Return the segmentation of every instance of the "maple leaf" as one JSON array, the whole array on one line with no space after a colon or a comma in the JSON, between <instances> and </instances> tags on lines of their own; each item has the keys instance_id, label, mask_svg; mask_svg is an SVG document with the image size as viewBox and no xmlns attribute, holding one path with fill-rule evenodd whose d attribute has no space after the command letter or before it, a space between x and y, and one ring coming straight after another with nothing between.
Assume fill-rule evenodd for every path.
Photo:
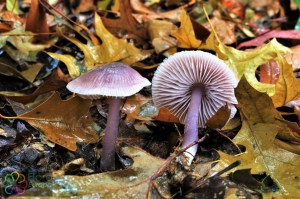
<instances>
[{"instance_id":1,"label":"maple leaf","mask_svg":"<svg viewBox=\"0 0 300 199\"><path fill-rule=\"evenodd\" d=\"M235 169L242 169L251 168L251 173L255 174L265 172L270 175L279 187L281 192L273 193L264 193L264 195L269 197L270 195L279 196L277 195L293 198L297 198L297 190L299 190L300 186L296 177L300 175L300 170L298 169L300 165L300 156L280 148L274 144L276 135L281 131L285 131L288 132L289 130L285 124L279 120L281 116L274 107L272 101L268 95L257 91L249 85L245 78L242 78L236 90L236 96L238 100L243 121L241 130L233 140L234 143L245 146L247 150L243 153L235 156L229 155L219 151L220 159L218 166L212 169L212 172L224 168L236 160L241 160L241 165Z\"/></svg>"},{"instance_id":2,"label":"maple leaf","mask_svg":"<svg viewBox=\"0 0 300 199\"><path fill-rule=\"evenodd\" d=\"M44 102L35 108L28 112L14 117L6 117L0 114L0 118L13 119L21 119L27 121L31 125L37 128L42 130L43 134L51 141L64 147L74 152L77 148L76 143L79 142L94 143L99 141L98 135L96 133L91 127L93 122L89 113L89 109L91 102L90 100L84 100L78 97L74 97L68 100L61 100L59 93L56 92Z\"/></svg>"}]
</instances>

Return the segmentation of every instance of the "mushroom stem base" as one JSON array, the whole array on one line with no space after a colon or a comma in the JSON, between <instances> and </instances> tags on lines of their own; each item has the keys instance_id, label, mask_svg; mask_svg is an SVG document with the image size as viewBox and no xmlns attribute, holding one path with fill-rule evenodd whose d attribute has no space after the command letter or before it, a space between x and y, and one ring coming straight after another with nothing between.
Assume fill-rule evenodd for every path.
<instances>
[{"instance_id":1,"label":"mushroom stem base","mask_svg":"<svg viewBox=\"0 0 300 199\"><path fill-rule=\"evenodd\" d=\"M116 143L117 139L119 122L120 116L120 107L122 103L122 99L120 98L110 98L109 101L109 107L107 121L105 132L102 143L103 147L102 150L102 154L100 164L100 169L103 171L110 171L115 170L115 163Z\"/></svg>"},{"instance_id":2,"label":"mushroom stem base","mask_svg":"<svg viewBox=\"0 0 300 199\"><path fill-rule=\"evenodd\" d=\"M192 91L191 99L188 110L185 122L184 136L183 138L182 149L190 145L194 142L198 140L198 121L200 105L201 105L202 89L199 87L195 87ZM189 165L190 165L197 151L198 145L199 144L195 144L187 149L184 153L184 155L187 159L186 160L181 162L185 162Z\"/></svg>"}]
</instances>

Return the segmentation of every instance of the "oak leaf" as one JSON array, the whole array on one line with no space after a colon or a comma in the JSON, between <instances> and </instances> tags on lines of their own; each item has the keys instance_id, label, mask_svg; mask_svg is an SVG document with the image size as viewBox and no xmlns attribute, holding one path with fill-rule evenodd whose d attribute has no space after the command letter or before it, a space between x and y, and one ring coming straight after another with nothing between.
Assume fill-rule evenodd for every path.
<instances>
[{"instance_id":1,"label":"oak leaf","mask_svg":"<svg viewBox=\"0 0 300 199\"><path fill-rule=\"evenodd\" d=\"M96 44L96 45L89 41L86 45L74 38L64 37L73 43L81 49L84 55L84 58L82 62L77 61L73 56L69 55L64 55L53 53L47 52L50 56L61 61L65 63L68 69L70 74L73 78L79 76L83 73L101 65L117 61L120 61L126 64L132 64L136 62L144 59L150 56L150 51L142 50L135 47L133 43L126 42L126 39L120 39L116 37L107 30L103 24L101 18L95 12L95 30L97 35L101 40L103 44Z\"/></svg>"},{"instance_id":2,"label":"oak leaf","mask_svg":"<svg viewBox=\"0 0 300 199\"><path fill-rule=\"evenodd\" d=\"M240 160L242 164L235 169L242 169L251 168L251 173L255 174L265 172L270 175L280 189L280 192L268 193L264 193L265 196L271 197L270 195L283 197L296 198L297 196L297 190L299 190L300 186L296 176L300 175L299 167L300 165L300 160L299 155L290 152L276 146L275 143L276 135L280 132L284 131L288 132L289 130L285 124L275 118L282 118L274 107L272 101L269 96L264 93L261 93L252 88L246 80L242 78L236 90L236 96L238 100L243 121L241 130L233 140L235 144L246 146L246 151L238 155L234 156L219 152L220 156L220 160L217 167L213 168L212 172L224 168L236 160Z\"/></svg>"},{"instance_id":3,"label":"oak leaf","mask_svg":"<svg viewBox=\"0 0 300 199\"><path fill-rule=\"evenodd\" d=\"M41 129L43 133L49 140L66 148L74 152L77 148L76 143L79 142L94 143L100 141L96 132L91 128L93 121L89 113L89 108L91 104L91 100L84 100L78 97L74 97L70 99L66 100L61 100L59 93L56 92L44 102L38 106L27 113L12 117L6 117L0 114L0 117L8 119L21 119L27 121L28 123L36 128Z\"/></svg>"}]
</instances>

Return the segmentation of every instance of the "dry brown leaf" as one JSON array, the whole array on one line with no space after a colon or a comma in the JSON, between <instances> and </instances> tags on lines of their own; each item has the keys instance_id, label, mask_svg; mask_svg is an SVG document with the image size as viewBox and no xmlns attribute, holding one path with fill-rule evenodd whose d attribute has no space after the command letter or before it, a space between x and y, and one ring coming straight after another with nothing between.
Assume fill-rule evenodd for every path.
<instances>
[{"instance_id":1,"label":"dry brown leaf","mask_svg":"<svg viewBox=\"0 0 300 199\"><path fill-rule=\"evenodd\" d=\"M269 61L269 62L260 66L260 82L270 84L275 84L277 81L279 77L280 71L279 72L279 67L276 61L272 60Z\"/></svg>"},{"instance_id":2,"label":"dry brown leaf","mask_svg":"<svg viewBox=\"0 0 300 199\"><path fill-rule=\"evenodd\" d=\"M213 13L214 17L210 19L211 22L218 36L223 44L231 44L235 42L236 42L236 37L234 32L235 26L235 24L231 22L223 20L221 17L221 15L218 11L214 11ZM209 30L211 31L212 30L209 24L206 24L205 27Z\"/></svg>"},{"instance_id":3,"label":"dry brown leaf","mask_svg":"<svg viewBox=\"0 0 300 199\"><path fill-rule=\"evenodd\" d=\"M130 2L133 9L135 11L142 14L134 14L134 16L140 23L144 21L147 21L153 19L157 19L161 18L168 19L176 21L180 21L180 18L185 9L194 5L197 1L193 0L191 0L187 3L186 3L179 7L175 9L168 11L159 13L151 10L147 7L139 0L131 0Z\"/></svg>"},{"instance_id":4,"label":"dry brown leaf","mask_svg":"<svg viewBox=\"0 0 300 199\"><path fill-rule=\"evenodd\" d=\"M35 98L39 96L48 92L57 90L66 86L66 82L60 79L59 75L58 74L59 70L57 69L58 70L54 70L49 78L32 93L33 94L18 96L9 96L9 97L11 100L25 104L26 104L35 100Z\"/></svg>"},{"instance_id":5,"label":"dry brown leaf","mask_svg":"<svg viewBox=\"0 0 300 199\"><path fill-rule=\"evenodd\" d=\"M26 31L30 31L34 33L49 33L49 27L47 21L46 13L43 7L40 3L39 0L32 0L31 3L30 9L27 16L26 20L25 29ZM48 38L48 36L46 35L37 35L36 34L35 39L40 40L44 40Z\"/></svg>"},{"instance_id":6,"label":"dry brown leaf","mask_svg":"<svg viewBox=\"0 0 300 199\"><path fill-rule=\"evenodd\" d=\"M99 138L92 126L93 121L89 113L89 108L91 104L91 100L85 100L78 97L73 97L68 100L61 100L59 93L56 92L44 102L32 110L24 114L13 117L7 117L0 115L0 117L8 119L21 119L27 121L31 125L38 129L42 130L43 134L51 141L64 147L72 151L76 151L77 148L76 143L79 142L94 143L99 141Z\"/></svg>"},{"instance_id":7,"label":"dry brown leaf","mask_svg":"<svg viewBox=\"0 0 300 199\"><path fill-rule=\"evenodd\" d=\"M300 70L300 45L296 45L298 46L294 46L290 48L292 51L291 53L287 53L285 56L285 58L289 64L291 64L293 67L293 71Z\"/></svg>"},{"instance_id":8,"label":"dry brown leaf","mask_svg":"<svg viewBox=\"0 0 300 199\"><path fill-rule=\"evenodd\" d=\"M121 30L123 31L126 30L130 33L145 39L149 37L145 28L141 23L140 25L132 15L132 9L130 4L130 0L119 0L120 18L116 19L112 19L104 17L101 17L102 21L106 28L113 32L117 32Z\"/></svg>"}]
</instances>

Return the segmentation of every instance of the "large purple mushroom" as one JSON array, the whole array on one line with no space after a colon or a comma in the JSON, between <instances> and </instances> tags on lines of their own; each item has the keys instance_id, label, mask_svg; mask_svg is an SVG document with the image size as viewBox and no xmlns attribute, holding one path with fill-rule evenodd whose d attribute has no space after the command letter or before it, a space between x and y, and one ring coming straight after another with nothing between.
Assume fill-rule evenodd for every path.
<instances>
[{"instance_id":1,"label":"large purple mushroom","mask_svg":"<svg viewBox=\"0 0 300 199\"><path fill-rule=\"evenodd\" d=\"M75 93L76 93L83 98L92 99L98 99L106 97L109 105L106 128L102 143L103 149L100 164L101 171L115 170L115 161L116 141L118 133L118 129L120 116L120 108L122 104L122 98L133 95L142 89L144 87L152 84L147 79L143 77L135 70L129 66L121 63L117 62L98 67L82 75L67 84L67 89Z\"/></svg>"},{"instance_id":2,"label":"large purple mushroom","mask_svg":"<svg viewBox=\"0 0 300 199\"><path fill-rule=\"evenodd\" d=\"M190 145L194 142L198 140L198 127L205 127L206 122L223 106L228 104L232 112L235 112L236 110L233 104L238 104L234 94L234 89L237 85L237 81L234 74L222 60L215 56L209 53L201 51L182 51L175 54L164 60L155 73L152 82L152 95L154 103L159 107L163 107L169 109L171 113L178 117L181 123L185 124L184 134L182 146L182 149ZM184 153L184 157L186 157L186 163L190 165L197 151L197 144L189 148Z\"/></svg>"}]
</instances>

